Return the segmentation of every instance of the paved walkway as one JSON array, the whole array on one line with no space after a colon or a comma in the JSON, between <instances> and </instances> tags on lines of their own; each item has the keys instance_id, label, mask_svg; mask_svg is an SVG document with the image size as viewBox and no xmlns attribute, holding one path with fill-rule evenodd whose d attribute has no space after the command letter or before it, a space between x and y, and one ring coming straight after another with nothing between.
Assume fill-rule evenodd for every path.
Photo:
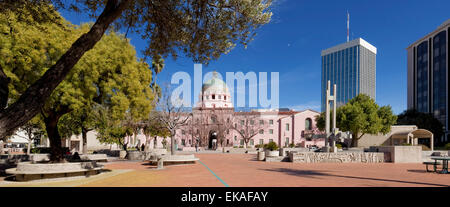
<instances>
[{"instance_id":1,"label":"paved walkway","mask_svg":"<svg viewBox=\"0 0 450 207\"><path fill-rule=\"evenodd\" d=\"M416 186L435 187L450 187L450 175L431 173L426 173L423 164L397 164L389 163L375 164L329 163L305 164L284 162L280 163L270 163L255 161L257 155L239 154L196 154L201 160L195 164L171 166L167 166L162 170L158 170L144 162L119 161L107 163L105 167L112 171L85 178L67 178L49 181L16 182L0 181L0 186L70 186L109 187L113 186L128 187L142 187L146 186L157 187L169 187L173 186L182 187L188 186L199 187L205 187L209 186L218 187L228 186L235 187L282 186L303 187L316 186L339 187L356 186L367 187L378 186L397 186L412 187Z\"/></svg>"}]
</instances>

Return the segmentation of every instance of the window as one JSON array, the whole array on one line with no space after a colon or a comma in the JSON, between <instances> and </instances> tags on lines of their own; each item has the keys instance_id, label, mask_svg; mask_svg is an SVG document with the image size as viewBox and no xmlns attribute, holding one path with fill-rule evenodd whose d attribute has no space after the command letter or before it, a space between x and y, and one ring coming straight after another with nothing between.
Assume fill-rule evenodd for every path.
<instances>
[{"instance_id":1,"label":"window","mask_svg":"<svg viewBox=\"0 0 450 207\"><path fill-rule=\"evenodd\" d=\"M185 135L185 130L182 130L182 135Z\"/></svg>"},{"instance_id":2,"label":"window","mask_svg":"<svg viewBox=\"0 0 450 207\"><path fill-rule=\"evenodd\" d=\"M259 134L264 134L264 130L262 129L260 129L259 132Z\"/></svg>"},{"instance_id":3,"label":"window","mask_svg":"<svg viewBox=\"0 0 450 207\"><path fill-rule=\"evenodd\" d=\"M250 124L253 125L254 125L254 120L250 120Z\"/></svg>"},{"instance_id":4,"label":"window","mask_svg":"<svg viewBox=\"0 0 450 207\"><path fill-rule=\"evenodd\" d=\"M227 118L227 123L230 123L230 118Z\"/></svg>"},{"instance_id":5,"label":"window","mask_svg":"<svg viewBox=\"0 0 450 207\"><path fill-rule=\"evenodd\" d=\"M221 99L221 95L218 95L218 99L220 100Z\"/></svg>"},{"instance_id":6,"label":"window","mask_svg":"<svg viewBox=\"0 0 450 207\"><path fill-rule=\"evenodd\" d=\"M215 94L213 94L212 97L213 100L215 100Z\"/></svg>"},{"instance_id":7,"label":"window","mask_svg":"<svg viewBox=\"0 0 450 207\"><path fill-rule=\"evenodd\" d=\"M286 131L289 131L289 125L290 124L286 123Z\"/></svg>"},{"instance_id":8,"label":"window","mask_svg":"<svg viewBox=\"0 0 450 207\"><path fill-rule=\"evenodd\" d=\"M265 124L264 123L264 120L260 120L259 123L261 125Z\"/></svg>"},{"instance_id":9,"label":"window","mask_svg":"<svg viewBox=\"0 0 450 207\"><path fill-rule=\"evenodd\" d=\"M269 124L272 125L273 125L273 120L269 120Z\"/></svg>"},{"instance_id":10,"label":"window","mask_svg":"<svg viewBox=\"0 0 450 207\"><path fill-rule=\"evenodd\" d=\"M230 129L227 129L227 133L228 135L230 131L228 130Z\"/></svg>"},{"instance_id":11,"label":"window","mask_svg":"<svg viewBox=\"0 0 450 207\"><path fill-rule=\"evenodd\" d=\"M234 136L234 141L237 141L237 136Z\"/></svg>"},{"instance_id":12,"label":"window","mask_svg":"<svg viewBox=\"0 0 450 207\"><path fill-rule=\"evenodd\" d=\"M252 138L250 141L250 145L253 146L254 144L254 140Z\"/></svg>"},{"instance_id":13,"label":"window","mask_svg":"<svg viewBox=\"0 0 450 207\"><path fill-rule=\"evenodd\" d=\"M244 120L241 120L241 125L244 125Z\"/></svg>"},{"instance_id":14,"label":"window","mask_svg":"<svg viewBox=\"0 0 450 207\"><path fill-rule=\"evenodd\" d=\"M185 146L185 139L182 139L182 146Z\"/></svg>"},{"instance_id":15,"label":"window","mask_svg":"<svg viewBox=\"0 0 450 207\"><path fill-rule=\"evenodd\" d=\"M227 100L227 96L224 96L224 100Z\"/></svg>"},{"instance_id":16,"label":"window","mask_svg":"<svg viewBox=\"0 0 450 207\"><path fill-rule=\"evenodd\" d=\"M260 145L263 145L264 144L264 140L262 139L260 139L259 142Z\"/></svg>"},{"instance_id":17,"label":"window","mask_svg":"<svg viewBox=\"0 0 450 207\"><path fill-rule=\"evenodd\" d=\"M308 117L305 121L305 130L312 130L312 120L309 118Z\"/></svg>"},{"instance_id":18,"label":"window","mask_svg":"<svg viewBox=\"0 0 450 207\"><path fill-rule=\"evenodd\" d=\"M285 147L289 146L289 138L287 137L286 136Z\"/></svg>"},{"instance_id":19,"label":"window","mask_svg":"<svg viewBox=\"0 0 450 207\"><path fill-rule=\"evenodd\" d=\"M273 134L273 129L269 129L269 134Z\"/></svg>"},{"instance_id":20,"label":"window","mask_svg":"<svg viewBox=\"0 0 450 207\"><path fill-rule=\"evenodd\" d=\"M242 145L243 147L244 143L244 139L240 139L240 145Z\"/></svg>"},{"instance_id":21,"label":"window","mask_svg":"<svg viewBox=\"0 0 450 207\"><path fill-rule=\"evenodd\" d=\"M273 140L273 139L269 139L269 143L274 141Z\"/></svg>"}]
</instances>

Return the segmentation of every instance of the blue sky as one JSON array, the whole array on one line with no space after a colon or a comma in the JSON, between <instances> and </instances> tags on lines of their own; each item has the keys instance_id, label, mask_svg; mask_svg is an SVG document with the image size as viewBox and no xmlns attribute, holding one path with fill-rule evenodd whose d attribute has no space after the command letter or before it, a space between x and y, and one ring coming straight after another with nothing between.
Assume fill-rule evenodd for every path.
<instances>
[{"instance_id":1,"label":"blue sky","mask_svg":"<svg viewBox=\"0 0 450 207\"><path fill-rule=\"evenodd\" d=\"M395 113L400 113L406 109L406 52L405 48L418 39L432 31L450 17L450 1L446 0L423 1L415 0L338 0L312 0L308 1L294 0L275 0L272 10L273 14L271 22L257 30L257 35L246 50L242 45L237 45L229 54L223 55L217 60L202 68L204 73L215 70L225 76L225 72L279 72L280 80L280 107L286 107L298 110L311 109L320 110L321 50L346 42L346 11L350 13L350 39L361 37L378 48L377 61L376 100L379 105L391 105ZM165 70L158 76L159 83L170 82L172 74L178 71L184 71L190 73L193 78L194 62L182 56L176 60L167 57ZM76 15L65 12L61 12L65 18L75 24L82 22L93 21L86 15ZM146 41L141 39L136 35L130 35L131 41L139 53L145 47Z\"/></svg>"}]
</instances>

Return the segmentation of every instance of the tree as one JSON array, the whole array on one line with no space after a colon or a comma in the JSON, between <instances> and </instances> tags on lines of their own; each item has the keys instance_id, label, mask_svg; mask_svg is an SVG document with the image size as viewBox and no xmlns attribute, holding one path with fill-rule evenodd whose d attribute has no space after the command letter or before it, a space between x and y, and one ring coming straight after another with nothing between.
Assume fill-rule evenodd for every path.
<instances>
[{"instance_id":1,"label":"tree","mask_svg":"<svg viewBox=\"0 0 450 207\"><path fill-rule=\"evenodd\" d=\"M127 145L124 140L126 136L132 135L132 129L125 126L121 121L117 119L113 112L111 108L104 106L99 105L96 109L97 114L95 123L95 127L97 132L97 138L100 143L112 144L116 144L122 146L123 150L127 151Z\"/></svg>"},{"instance_id":2,"label":"tree","mask_svg":"<svg viewBox=\"0 0 450 207\"><path fill-rule=\"evenodd\" d=\"M46 133L44 129L45 127L42 121L41 117L37 116L31 120L20 128L21 129L25 132L26 138L28 141L27 151L27 155L29 155L31 150L31 146L33 142L36 138L39 138Z\"/></svg>"},{"instance_id":3,"label":"tree","mask_svg":"<svg viewBox=\"0 0 450 207\"><path fill-rule=\"evenodd\" d=\"M149 148L151 139L149 139L150 135L153 139L156 143L157 139L157 137L162 137L164 138L170 136L170 133L164 125L160 122L158 118L159 116L159 112L154 110L150 114L149 118L148 119L144 121L143 130L143 132L146 137L146 148L144 149L148 150ZM157 148L155 143L154 148Z\"/></svg>"},{"instance_id":4,"label":"tree","mask_svg":"<svg viewBox=\"0 0 450 207\"><path fill-rule=\"evenodd\" d=\"M2 0L0 4L2 13L30 14L31 22L50 22L55 19L45 17L50 13L56 13L56 9L47 5L52 3L61 8L67 8L77 11L86 11L97 19L88 32L80 36L70 47L39 79L26 89L19 99L6 108L0 110L0 137L5 137L36 115L54 90L64 79L84 54L91 49L99 41L110 25L114 23L116 29L127 28L127 31L137 32L150 42L144 52L145 55L153 58L159 56L165 57L170 55L175 58L180 50L197 62L207 63L220 57L221 54L229 52L238 41L246 46L255 34L255 30L264 24L268 23L271 17L271 13L268 8L271 4L271 0L254 0L222 1L218 0L200 1L165 0L161 1L131 0L110 0L102 1L80 0L67 4L61 0ZM3 91L1 101L7 96ZM104 9L99 12L100 7Z\"/></svg>"},{"instance_id":5,"label":"tree","mask_svg":"<svg viewBox=\"0 0 450 207\"><path fill-rule=\"evenodd\" d=\"M238 133L244 141L246 149L248 146L249 141L261 131L259 130L265 130L263 129L267 128L267 124L264 121L262 124L259 122L260 118L260 116L258 112L241 112L245 114L243 114L237 118L238 123L231 127Z\"/></svg>"},{"instance_id":6,"label":"tree","mask_svg":"<svg viewBox=\"0 0 450 207\"><path fill-rule=\"evenodd\" d=\"M390 132L392 125L396 123L397 117L394 115L390 106L385 106L379 107L375 102L375 101L365 94L359 94L359 95L348 101L348 103L338 108L336 112L336 120L337 128L342 131L349 131L353 134L351 147L356 147L359 139L366 134L376 134L381 133L385 134ZM325 112L322 112L316 119L317 126L320 130L324 130L325 126Z\"/></svg>"},{"instance_id":7,"label":"tree","mask_svg":"<svg viewBox=\"0 0 450 207\"><path fill-rule=\"evenodd\" d=\"M129 109L130 122L138 120L150 112L153 95L150 85L152 80L148 64L136 59L136 51L123 36L112 31L105 35L93 49L85 54L61 84L56 88L41 109L41 113L50 142L52 154L51 161L59 161L63 158L62 153L60 129L64 132L64 136L69 139L72 134L82 134L83 140L83 153L87 153L87 133L93 129L92 109L94 104L107 104L119 113ZM57 42L66 42L89 30L90 24L85 24L76 28L69 27L65 30L51 30L45 33L39 29L8 20L9 27L15 30L14 35L5 39L11 42L10 46L4 47L3 51L9 52L13 58L5 63L8 74L13 78L12 84L11 99L15 99L30 85L55 62L64 51L64 47L57 47L64 45ZM53 39L50 43L43 41L42 36ZM72 116L66 118L60 124L59 120L65 116ZM47 60L42 62L42 56L46 56ZM52 27L59 28L59 25L49 25ZM32 64L27 64L27 60L31 60ZM27 51L21 53L17 51ZM68 126L59 126L63 124Z\"/></svg>"},{"instance_id":8,"label":"tree","mask_svg":"<svg viewBox=\"0 0 450 207\"><path fill-rule=\"evenodd\" d=\"M419 128L423 129L427 129L433 133L436 140L440 140L437 138L439 138L444 135L444 127L442 123L431 114L429 113L418 112L417 110L413 109L408 109L410 110L405 110L405 111L398 115L398 118L397 123L401 125L415 125Z\"/></svg>"},{"instance_id":9,"label":"tree","mask_svg":"<svg viewBox=\"0 0 450 207\"><path fill-rule=\"evenodd\" d=\"M191 117L191 113L187 113L186 108L184 108L182 104L182 100L174 98L173 101L171 96L169 87L167 86L162 94L162 96L159 100L158 107L158 120L167 130L170 134L171 140L171 154L174 155L175 153L175 139L176 131L180 129L187 124L190 117Z\"/></svg>"}]
</instances>

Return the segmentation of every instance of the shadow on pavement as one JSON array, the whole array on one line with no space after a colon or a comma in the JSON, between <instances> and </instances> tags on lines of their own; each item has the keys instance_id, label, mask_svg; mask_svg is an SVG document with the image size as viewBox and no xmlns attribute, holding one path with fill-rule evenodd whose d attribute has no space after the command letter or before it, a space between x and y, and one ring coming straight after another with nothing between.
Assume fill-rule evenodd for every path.
<instances>
[{"instance_id":1,"label":"shadow on pavement","mask_svg":"<svg viewBox=\"0 0 450 207\"><path fill-rule=\"evenodd\" d=\"M320 171L304 170L300 170L285 168L279 168L275 169L261 169L267 171L283 173L294 176L300 176L304 177L317 178L322 176L337 177L353 179L367 180L376 181L390 182L403 183L409 184L426 185L436 186L443 187L450 187L449 185L442 184L428 183L419 182L411 181L398 180L388 179L375 178L363 177L353 176L337 175L326 173Z\"/></svg>"}]
</instances>

